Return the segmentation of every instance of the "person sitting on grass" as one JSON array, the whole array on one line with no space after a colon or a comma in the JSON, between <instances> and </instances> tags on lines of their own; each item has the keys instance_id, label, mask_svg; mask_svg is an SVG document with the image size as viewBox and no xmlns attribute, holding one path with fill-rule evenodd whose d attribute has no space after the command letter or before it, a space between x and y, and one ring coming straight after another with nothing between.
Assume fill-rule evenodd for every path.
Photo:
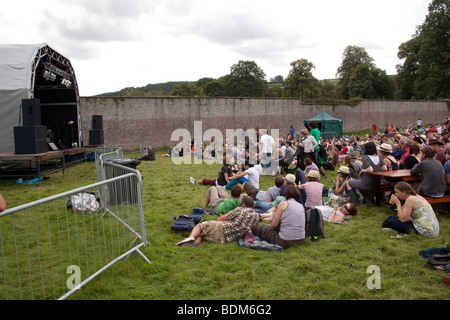
<instances>
[{"instance_id":1,"label":"person sitting on grass","mask_svg":"<svg viewBox=\"0 0 450 320\"><path fill-rule=\"evenodd\" d=\"M318 172L319 172L319 169L317 165L312 161L310 157L307 156L303 159L305 167L304 174L306 174L307 175L310 170L314 170ZM318 180L320 180L320 175L319 178Z\"/></svg>"},{"instance_id":2,"label":"person sitting on grass","mask_svg":"<svg viewBox=\"0 0 450 320\"><path fill-rule=\"evenodd\" d=\"M275 179L275 185L271 187L266 191L257 189L251 184L245 181L241 186L241 191L243 192L245 191L247 195L251 196L255 201L255 207L266 211L273 207L272 203L280 194L280 189L284 182L284 178L278 175Z\"/></svg>"},{"instance_id":3,"label":"person sitting on grass","mask_svg":"<svg viewBox=\"0 0 450 320\"><path fill-rule=\"evenodd\" d=\"M276 244L284 248L288 248L303 243L305 238L305 211L303 205L297 202L300 196L300 192L296 186L290 184L285 191L285 197L288 201L284 201L279 204L270 225L258 224L252 227L252 233L261 239L273 244Z\"/></svg>"},{"instance_id":4,"label":"person sitting on grass","mask_svg":"<svg viewBox=\"0 0 450 320\"><path fill-rule=\"evenodd\" d=\"M148 161L155 161L155 154L153 149L152 146L148 146L148 148L146 148L147 153L142 157L137 160Z\"/></svg>"},{"instance_id":5,"label":"person sitting on grass","mask_svg":"<svg viewBox=\"0 0 450 320\"><path fill-rule=\"evenodd\" d=\"M209 204L211 205L211 209L214 214L219 216L230 211L239 206L241 199L240 197L241 193L241 187L238 185L231 187L231 198L228 194L225 188L221 186L211 186L208 190L203 208L203 212L206 212Z\"/></svg>"},{"instance_id":6,"label":"person sitting on grass","mask_svg":"<svg viewBox=\"0 0 450 320\"><path fill-rule=\"evenodd\" d=\"M231 181L226 185L226 189L230 189L233 186L239 183L242 184L247 181L251 184L256 188L259 189L260 172L257 169L254 165L250 163L249 159L246 159L244 165L244 171L241 172L236 174L229 178Z\"/></svg>"},{"instance_id":7,"label":"person sitting on grass","mask_svg":"<svg viewBox=\"0 0 450 320\"><path fill-rule=\"evenodd\" d=\"M428 201L414 191L411 185L405 182L399 182L394 186L395 194L391 196L391 201L397 206L397 215L389 217L388 219L383 222L382 226L384 231L390 231L394 230L406 234L413 232L428 237L435 237L439 236L439 223L433 210L433 209ZM403 207L401 201L405 201Z\"/></svg>"},{"instance_id":8,"label":"person sitting on grass","mask_svg":"<svg viewBox=\"0 0 450 320\"><path fill-rule=\"evenodd\" d=\"M281 186L280 191L280 196L284 196L284 193L287 188L287 187L292 185L296 187L299 191L300 192L300 196L298 200L297 201L304 206L306 201L306 192L304 189L300 189L296 183L296 179L295 175L291 174L287 174L284 179L285 181L283 186Z\"/></svg>"},{"instance_id":9,"label":"person sitting on grass","mask_svg":"<svg viewBox=\"0 0 450 320\"><path fill-rule=\"evenodd\" d=\"M206 179L196 180L192 177L190 177L190 182L193 184L200 184L212 186L226 186L230 181L230 177L234 176L233 175L233 174L231 166L227 163L227 157L223 156L223 165L220 171L219 172L218 178L215 180Z\"/></svg>"},{"instance_id":10,"label":"person sitting on grass","mask_svg":"<svg viewBox=\"0 0 450 320\"><path fill-rule=\"evenodd\" d=\"M310 170L307 175L308 182L304 184L299 185L299 189L304 189L306 193L306 198L305 207L311 207L315 206L322 205L322 200L324 184L318 182L320 175L318 171L314 170Z\"/></svg>"},{"instance_id":11,"label":"person sitting on grass","mask_svg":"<svg viewBox=\"0 0 450 320\"><path fill-rule=\"evenodd\" d=\"M189 246L196 247L200 246L203 240L215 243L222 244L232 242L237 240L244 236L251 231L253 227L259 224L260 219L260 215L251 208L254 206L254 200L249 196L244 196L241 201L240 206L225 214L218 217L217 220L211 220L200 223L195 226L189 236L175 245L180 246Z\"/></svg>"},{"instance_id":12,"label":"person sitting on grass","mask_svg":"<svg viewBox=\"0 0 450 320\"><path fill-rule=\"evenodd\" d=\"M357 209L354 203L348 203L341 206L338 204L336 204L332 207L326 205L322 206L313 207L321 211L324 222L325 221L333 223L339 223L343 222L349 218L357 215Z\"/></svg>"},{"instance_id":13,"label":"person sitting on grass","mask_svg":"<svg viewBox=\"0 0 450 320\"><path fill-rule=\"evenodd\" d=\"M287 200L282 196L278 196L272 203L272 208L271 208L266 212L268 213L262 213L260 214L261 218L261 221L272 221L278 207L279 203L280 203Z\"/></svg>"}]
</instances>

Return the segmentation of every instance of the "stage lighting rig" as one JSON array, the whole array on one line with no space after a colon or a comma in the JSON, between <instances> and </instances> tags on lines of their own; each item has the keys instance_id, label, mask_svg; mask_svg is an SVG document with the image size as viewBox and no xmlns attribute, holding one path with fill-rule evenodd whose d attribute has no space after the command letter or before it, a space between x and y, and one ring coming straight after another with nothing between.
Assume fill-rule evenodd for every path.
<instances>
[{"instance_id":1,"label":"stage lighting rig","mask_svg":"<svg viewBox=\"0 0 450 320\"><path fill-rule=\"evenodd\" d=\"M54 81L56 79L56 75L50 71L49 70L45 70L43 76L47 81Z\"/></svg>"},{"instance_id":2,"label":"stage lighting rig","mask_svg":"<svg viewBox=\"0 0 450 320\"><path fill-rule=\"evenodd\" d=\"M70 80L72 76L68 73L60 69L48 62L44 64L44 79L53 81L56 79L56 75L58 75L62 77L61 84L67 86L65 87L69 87L72 83Z\"/></svg>"}]
</instances>

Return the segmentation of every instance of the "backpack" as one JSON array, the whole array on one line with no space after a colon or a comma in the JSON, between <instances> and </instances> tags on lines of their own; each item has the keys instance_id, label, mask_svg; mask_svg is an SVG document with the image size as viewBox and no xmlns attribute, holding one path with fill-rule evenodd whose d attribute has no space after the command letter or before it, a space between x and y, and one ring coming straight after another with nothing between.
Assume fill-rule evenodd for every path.
<instances>
[{"instance_id":1,"label":"backpack","mask_svg":"<svg viewBox=\"0 0 450 320\"><path fill-rule=\"evenodd\" d=\"M322 214L320 210L316 208L312 207L313 208L305 208L305 230L306 232L305 237L309 237L313 241L319 240L319 237L324 237L324 223Z\"/></svg>"},{"instance_id":2,"label":"backpack","mask_svg":"<svg viewBox=\"0 0 450 320\"><path fill-rule=\"evenodd\" d=\"M200 223L204 219L199 215L179 215L178 217L172 216L172 218L174 221L171 225L171 229L175 231L192 231L196 224Z\"/></svg>"}]
</instances>

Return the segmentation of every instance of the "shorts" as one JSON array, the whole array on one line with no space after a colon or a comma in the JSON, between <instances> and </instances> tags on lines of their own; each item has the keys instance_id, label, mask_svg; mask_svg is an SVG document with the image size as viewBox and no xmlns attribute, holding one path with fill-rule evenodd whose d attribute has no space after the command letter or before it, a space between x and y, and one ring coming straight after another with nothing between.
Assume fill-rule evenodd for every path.
<instances>
[{"instance_id":1,"label":"shorts","mask_svg":"<svg viewBox=\"0 0 450 320\"><path fill-rule=\"evenodd\" d=\"M206 221L199 224L201 229L201 233L200 236L203 242L203 240L207 241L221 244L226 243L225 238L225 236L223 228L223 224L221 221L211 220L210 221Z\"/></svg>"}]
</instances>

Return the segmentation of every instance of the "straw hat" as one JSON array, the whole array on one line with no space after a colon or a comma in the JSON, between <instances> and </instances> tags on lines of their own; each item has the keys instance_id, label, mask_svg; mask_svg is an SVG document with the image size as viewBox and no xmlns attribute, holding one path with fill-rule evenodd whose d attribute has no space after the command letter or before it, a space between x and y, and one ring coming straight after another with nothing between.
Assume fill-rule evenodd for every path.
<instances>
[{"instance_id":1,"label":"straw hat","mask_svg":"<svg viewBox=\"0 0 450 320\"><path fill-rule=\"evenodd\" d=\"M287 174L285 178L284 177L285 181L286 181L290 183L295 184L295 179L296 181L295 175L291 174Z\"/></svg>"},{"instance_id":2,"label":"straw hat","mask_svg":"<svg viewBox=\"0 0 450 320\"><path fill-rule=\"evenodd\" d=\"M339 170L338 168L338 173L350 174L349 168L346 166L340 166Z\"/></svg>"},{"instance_id":3,"label":"straw hat","mask_svg":"<svg viewBox=\"0 0 450 320\"><path fill-rule=\"evenodd\" d=\"M379 147L379 150L383 152L392 153L392 146L390 144L384 143Z\"/></svg>"},{"instance_id":4,"label":"straw hat","mask_svg":"<svg viewBox=\"0 0 450 320\"><path fill-rule=\"evenodd\" d=\"M307 177L311 177L314 178L319 179L320 176L318 171L314 170L310 170L307 175Z\"/></svg>"}]
</instances>

